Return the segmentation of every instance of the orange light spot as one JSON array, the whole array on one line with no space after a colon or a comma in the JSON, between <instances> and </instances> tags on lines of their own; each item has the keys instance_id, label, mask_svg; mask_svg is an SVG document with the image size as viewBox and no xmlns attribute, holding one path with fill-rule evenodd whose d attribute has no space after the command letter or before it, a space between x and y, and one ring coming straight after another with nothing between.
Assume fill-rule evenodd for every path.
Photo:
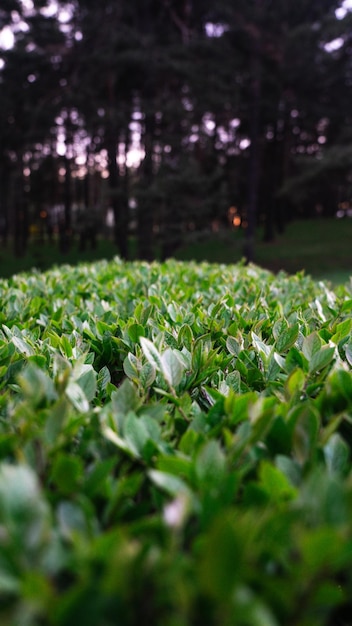
<instances>
[{"instance_id":1,"label":"orange light spot","mask_svg":"<svg viewBox=\"0 0 352 626\"><path fill-rule=\"evenodd\" d=\"M241 224L241 217L239 216L235 216L233 219L233 223L234 227L239 227Z\"/></svg>"}]
</instances>

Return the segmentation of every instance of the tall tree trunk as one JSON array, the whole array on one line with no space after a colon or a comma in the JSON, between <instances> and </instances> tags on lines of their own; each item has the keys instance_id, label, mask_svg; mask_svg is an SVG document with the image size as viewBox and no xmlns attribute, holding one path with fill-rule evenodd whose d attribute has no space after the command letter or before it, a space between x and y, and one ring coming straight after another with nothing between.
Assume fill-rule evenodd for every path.
<instances>
[{"instance_id":1,"label":"tall tree trunk","mask_svg":"<svg viewBox=\"0 0 352 626\"><path fill-rule=\"evenodd\" d=\"M284 126L284 120L282 116L282 111L281 100L279 100L277 108L277 119L275 124L273 141L266 144L266 155L265 160L267 164L265 175L266 183L265 206L265 219L263 240L268 243L272 242L275 238L275 234L279 212L279 200L277 197L277 192L281 184L282 176L282 133Z\"/></svg>"},{"instance_id":2,"label":"tall tree trunk","mask_svg":"<svg viewBox=\"0 0 352 626\"><path fill-rule=\"evenodd\" d=\"M12 199L14 210L14 217L13 230L14 238L13 242L14 246L14 255L18 257L25 255L28 239L28 206L27 199L25 196L25 188L23 174L23 157L21 153L18 157L16 169L14 173L14 186Z\"/></svg>"},{"instance_id":3,"label":"tall tree trunk","mask_svg":"<svg viewBox=\"0 0 352 626\"><path fill-rule=\"evenodd\" d=\"M1 164L0 171L0 240L5 247L7 245L8 231L8 211L7 213L8 205L9 183L9 171L5 172L5 164Z\"/></svg>"},{"instance_id":4,"label":"tall tree trunk","mask_svg":"<svg viewBox=\"0 0 352 626\"><path fill-rule=\"evenodd\" d=\"M59 246L60 252L64 254L67 253L70 247L71 229L72 222L71 218L72 200L71 160L66 154L64 158L65 175L64 182L64 213L59 222Z\"/></svg>"},{"instance_id":5,"label":"tall tree trunk","mask_svg":"<svg viewBox=\"0 0 352 626\"><path fill-rule=\"evenodd\" d=\"M83 202L85 209L93 208L94 204L92 200L91 178L89 168L89 152L87 149L86 164L86 173L83 180Z\"/></svg>"},{"instance_id":6,"label":"tall tree trunk","mask_svg":"<svg viewBox=\"0 0 352 626\"><path fill-rule=\"evenodd\" d=\"M25 202L23 196L21 198L21 193L19 193L16 199L15 210L15 219L14 242L14 252L15 256L20 257L25 255L28 239L28 222L27 207Z\"/></svg>"},{"instance_id":7,"label":"tall tree trunk","mask_svg":"<svg viewBox=\"0 0 352 626\"><path fill-rule=\"evenodd\" d=\"M121 254L124 259L129 259L129 239L128 235L129 231L129 184L130 180L129 175L129 170L127 166L127 154L129 145L128 143L129 129L127 129L125 143L125 163L122 180L121 191L121 227L124 234L123 243L122 240L120 244L121 250Z\"/></svg>"},{"instance_id":8,"label":"tall tree trunk","mask_svg":"<svg viewBox=\"0 0 352 626\"><path fill-rule=\"evenodd\" d=\"M127 228L128 218L125 213L125 208L121 202L121 184L119 167L117 161L117 153L120 136L119 124L117 120L117 112L115 92L116 87L115 82L115 77L112 71L109 70L106 79L107 96L108 102L106 134L106 147L108 155L109 187L110 197L110 201L114 217L114 240L121 258L127 258L128 254L128 235Z\"/></svg>"},{"instance_id":9,"label":"tall tree trunk","mask_svg":"<svg viewBox=\"0 0 352 626\"><path fill-rule=\"evenodd\" d=\"M155 121L153 112L146 112L143 141L145 152L145 157L141 165L142 187L142 192L139 199L138 206L138 257L145 260L153 260L153 214L154 210L153 201L153 197L150 190L153 180L153 155L154 141Z\"/></svg>"},{"instance_id":10,"label":"tall tree trunk","mask_svg":"<svg viewBox=\"0 0 352 626\"><path fill-rule=\"evenodd\" d=\"M254 262L255 246L255 235L258 207L258 198L260 167L260 121L262 82L261 69L261 59L262 47L261 42L260 19L258 22L260 27L253 29L251 55L251 84L250 117L250 155L248 185L247 224L244 251L246 263ZM257 9L261 10L261 0L257 0Z\"/></svg>"},{"instance_id":11,"label":"tall tree trunk","mask_svg":"<svg viewBox=\"0 0 352 626\"><path fill-rule=\"evenodd\" d=\"M128 254L128 237L126 225L126 217L124 213L124 208L121 203L120 174L117 159L118 134L110 130L108 133L107 142L109 181L110 200L114 216L114 240L121 258L127 258Z\"/></svg>"}]
</instances>

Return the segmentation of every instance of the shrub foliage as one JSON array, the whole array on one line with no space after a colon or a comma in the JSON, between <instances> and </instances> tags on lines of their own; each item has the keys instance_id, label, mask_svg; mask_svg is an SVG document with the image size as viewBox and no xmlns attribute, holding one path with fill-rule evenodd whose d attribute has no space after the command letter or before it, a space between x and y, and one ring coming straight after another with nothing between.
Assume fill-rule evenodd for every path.
<instances>
[{"instance_id":1,"label":"shrub foliage","mask_svg":"<svg viewBox=\"0 0 352 626\"><path fill-rule=\"evenodd\" d=\"M302 274L275 276L256 267L230 266L169 262L165 264L115 261L55 269L43 274L18 275L0 283L0 576L0 624L27 626L103 626L151 624L155 626L320 626L349 624L352 592L352 485L351 460L352 431L352 289L347 284L331 291L325 283L316 283Z\"/></svg>"}]
</instances>

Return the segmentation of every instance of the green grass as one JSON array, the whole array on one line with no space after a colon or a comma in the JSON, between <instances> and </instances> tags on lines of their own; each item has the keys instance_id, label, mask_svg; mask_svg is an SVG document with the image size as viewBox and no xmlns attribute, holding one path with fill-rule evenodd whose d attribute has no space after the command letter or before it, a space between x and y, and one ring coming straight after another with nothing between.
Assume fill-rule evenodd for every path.
<instances>
[{"instance_id":1,"label":"green grass","mask_svg":"<svg viewBox=\"0 0 352 626\"><path fill-rule=\"evenodd\" d=\"M275 272L283 270L292 274L303 270L317 279L327 279L336 284L347 281L352 272L352 220L327 220L310 220L293 222L288 225L284 234L276 238L274 242L266 243L262 241L260 228L258 232L255 254L255 261L258 265ZM211 262L230 263L239 261L243 255L243 235L240 231L232 233L213 235L187 244L178 251L177 258L184 260L207 260Z\"/></svg>"},{"instance_id":2,"label":"green grass","mask_svg":"<svg viewBox=\"0 0 352 626\"><path fill-rule=\"evenodd\" d=\"M316 279L325 279L337 284L346 282L352 274L352 220L321 220L296 221L289 224L284 234L277 237L273 243L263 243L261 229L258 229L255 253L255 263L276 273L281 270L294 274L302 270ZM60 254L56 243L45 243L31 242L26 257L15 258L10 248L0 250L0 277L8 277L14 274L34 268L45 270L54 265L67 264L74 265L79 262L88 262L103 259L112 259L117 251L112 241L99 239L96 249L79 252L76 243L66 255ZM175 253L175 257L180 260L208 261L214 263L237 263L243 256L244 237L242 231L226 231L218 233L196 234L190 239L186 240L183 246ZM135 249L131 240L132 257Z\"/></svg>"},{"instance_id":3,"label":"green grass","mask_svg":"<svg viewBox=\"0 0 352 626\"><path fill-rule=\"evenodd\" d=\"M116 254L116 248L112 241L99 238L96 249L88 249L84 252L80 252L76 243L74 243L69 251L64 254L59 251L57 242L39 242L34 240L30 241L26 255L19 257L14 256L11 246L0 248L0 277L6 278L18 273L35 269L44 271L55 265L67 264L70 265L75 265L80 262L93 262L102 259L112 259Z\"/></svg>"}]
</instances>

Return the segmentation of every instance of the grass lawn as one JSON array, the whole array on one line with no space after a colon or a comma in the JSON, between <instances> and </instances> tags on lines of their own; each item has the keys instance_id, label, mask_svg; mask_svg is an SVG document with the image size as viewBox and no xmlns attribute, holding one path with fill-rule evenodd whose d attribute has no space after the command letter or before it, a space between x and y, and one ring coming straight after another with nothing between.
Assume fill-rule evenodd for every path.
<instances>
[{"instance_id":1,"label":"grass lawn","mask_svg":"<svg viewBox=\"0 0 352 626\"><path fill-rule=\"evenodd\" d=\"M342 220L323 219L292 222L288 225L284 234L277 237L274 242L266 243L262 241L260 230L258 234L255 253L255 263L261 266L276 272L283 270L289 273L295 273L303 270L317 279L326 279L336 283L345 282L352 274L352 220ZM229 263L239 261L243 254L243 234L239 232L233 232L226 235L221 234L193 242L180 249L176 256L180 259L207 260L211 262Z\"/></svg>"},{"instance_id":2,"label":"grass lawn","mask_svg":"<svg viewBox=\"0 0 352 626\"><path fill-rule=\"evenodd\" d=\"M25 256L21 257L15 257L10 246L0 248L0 277L9 277L15 274L25 271L29 271L35 268L41 271L44 271L54 265L68 264L69 265L75 265L79 262L92 262L102 259L112 259L116 254L116 248L111 240L99 239L98 240L96 249L88 249L83 252L79 251L77 244L73 245L67 253L63 254L59 251L57 241L50 243L46 242L40 243L33 241L29 242L28 250Z\"/></svg>"},{"instance_id":3,"label":"grass lawn","mask_svg":"<svg viewBox=\"0 0 352 626\"><path fill-rule=\"evenodd\" d=\"M303 270L317 279L326 279L335 284L346 282L352 274L352 220L323 219L317 220L296 221L288 225L284 234L271 243L262 242L260 229L258 229L254 263L275 272L283 270L291 274ZM0 277L8 277L14 274L34 268L44 270L55 264L68 264L73 265L80 261L93 261L104 258L111 259L117 254L113 242L100 239L95 250L78 251L75 245L65 256L59 252L56 244L31 242L26 257L15 258L10 248L0 248ZM183 245L174 255L177 259L184 260L207 261L217 263L237 263L243 256L243 233L239 231L233 232L229 231L216 234L196 234L194 238Z\"/></svg>"}]
</instances>

